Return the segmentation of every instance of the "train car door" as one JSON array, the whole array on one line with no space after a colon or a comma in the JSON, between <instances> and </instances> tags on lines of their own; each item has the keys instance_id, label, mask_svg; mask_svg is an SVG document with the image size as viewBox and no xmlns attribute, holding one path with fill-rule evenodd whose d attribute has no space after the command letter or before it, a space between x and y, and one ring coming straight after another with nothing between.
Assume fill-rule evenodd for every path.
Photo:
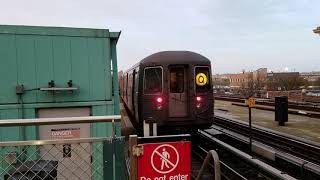
<instances>
[{"instance_id":1,"label":"train car door","mask_svg":"<svg viewBox=\"0 0 320 180\"><path fill-rule=\"evenodd\" d=\"M185 117L188 115L187 106L187 97L186 68L183 66L173 66L169 67L169 82L170 80L169 87L169 117Z\"/></svg>"},{"instance_id":2,"label":"train car door","mask_svg":"<svg viewBox=\"0 0 320 180\"><path fill-rule=\"evenodd\" d=\"M76 179L87 180L91 179L92 169L87 166L91 164L91 145L88 143L82 143L78 144L67 144L54 146L52 145L47 145L41 146L40 150L40 154L44 160L50 160L59 162L57 167L58 175L57 179ZM90 138L90 124L62 124L60 125L44 125L39 127L39 134L40 140L66 139L81 138ZM90 116L90 108L86 107L82 108L63 108L41 109L38 110L38 117L41 118L68 117L73 117ZM66 153L67 148L71 150L71 153ZM77 176L82 173L81 177Z\"/></svg>"},{"instance_id":3,"label":"train car door","mask_svg":"<svg viewBox=\"0 0 320 180\"><path fill-rule=\"evenodd\" d=\"M133 104L134 108L135 119L138 123L139 122L138 109L139 109L138 105L139 95L139 70L138 68L134 70L134 83L133 94L134 98L133 96L134 102Z\"/></svg>"}]
</instances>

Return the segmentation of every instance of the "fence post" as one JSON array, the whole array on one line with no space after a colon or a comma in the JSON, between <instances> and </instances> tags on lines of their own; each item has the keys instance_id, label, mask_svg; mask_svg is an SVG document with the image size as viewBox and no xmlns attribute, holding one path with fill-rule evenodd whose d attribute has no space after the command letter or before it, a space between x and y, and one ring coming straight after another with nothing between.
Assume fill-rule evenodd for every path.
<instances>
[{"instance_id":1,"label":"fence post","mask_svg":"<svg viewBox=\"0 0 320 180\"><path fill-rule=\"evenodd\" d=\"M103 179L106 180L114 179L115 174L114 173L114 164L113 160L114 150L113 146L114 142L114 139L111 139L111 141L103 141L103 160Z\"/></svg>"},{"instance_id":2,"label":"fence post","mask_svg":"<svg viewBox=\"0 0 320 180\"><path fill-rule=\"evenodd\" d=\"M133 151L134 146L137 145L137 139L138 139L137 135L130 135L129 138L129 149L130 165L130 180L137 180L137 165L138 165L136 156L134 156Z\"/></svg>"}]
</instances>

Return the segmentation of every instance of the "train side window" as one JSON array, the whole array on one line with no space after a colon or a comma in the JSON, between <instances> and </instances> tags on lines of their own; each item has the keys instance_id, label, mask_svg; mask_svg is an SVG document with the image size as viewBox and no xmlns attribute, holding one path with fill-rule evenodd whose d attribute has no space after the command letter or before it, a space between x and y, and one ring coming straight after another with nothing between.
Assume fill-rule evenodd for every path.
<instances>
[{"instance_id":1,"label":"train side window","mask_svg":"<svg viewBox=\"0 0 320 180\"><path fill-rule=\"evenodd\" d=\"M185 68L181 67L170 68L170 92L173 93L183 93L184 91L184 69Z\"/></svg>"},{"instance_id":2,"label":"train side window","mask_svg":"<svg viewBox=\"0 0 320 180\"><path fill-rule=\"evenodd\" d=\"M163 77L162 72L162 68L160 67L148 67L144 69L144 94L155 94L162 93L162 79Z\"/></svg>"},{"instance_id":3,"label":"train side window","mask_svg":"<svg viewBox=\"0 0 320 180\"><path fill-rule=\"evenodd\" d=\"M209 67L199 66L197 67L195 67L195 81L196 93L206 92L210 90L211 89L210 80L210 72Z\"/></svg>"}]
</instances>

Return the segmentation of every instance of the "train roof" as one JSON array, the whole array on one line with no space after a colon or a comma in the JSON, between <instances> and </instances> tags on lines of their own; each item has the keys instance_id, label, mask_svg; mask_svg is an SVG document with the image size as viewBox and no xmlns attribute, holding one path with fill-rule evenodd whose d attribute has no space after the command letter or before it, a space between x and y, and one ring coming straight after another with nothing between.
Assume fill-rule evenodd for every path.
<instances>
[{"instance_id":1,"label":"train roof","mask_svg":"<svg viewBox=\"0 0 320 180\"><path fill-rule=\"evenodd\" d=\"M207 58L197 53L189 51L160 51L162 52L158 52L146 57L124 72L123 74L125 74L130 71L134 69L138 66L143 65L147 66L151 64L195 64L210 65L210 60Z\"/></svg>"},{"instance_id":2,"label":"train roof","mask_svg":"<svg viewBox=\"0 0 320 180\"><path fill-rule=\"evenodd\" d=\"M143 64L155 63L172 64L198 64L196 63L203 64L210 64L210 60L207 58L197 53L189 51L163 51L151 55L143 59L140 63Z\"/></svg>"}]
</instances>

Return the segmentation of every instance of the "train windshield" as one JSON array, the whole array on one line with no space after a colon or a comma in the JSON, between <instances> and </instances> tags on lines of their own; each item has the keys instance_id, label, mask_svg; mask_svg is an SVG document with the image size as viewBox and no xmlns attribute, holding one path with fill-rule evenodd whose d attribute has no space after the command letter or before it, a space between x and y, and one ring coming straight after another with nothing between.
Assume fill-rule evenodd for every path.
<instances>
[{"instance_id":1,"label":"train windshield","mask_svg":"<svg viewBox=\"0 0 320 180\"><path fill-rule=\"evenodd\" d=\"M184 69L185 68L181 67L170 68L170 92L173 93L183 93L184 91Z\"/></svg>"},{"instance_id":2,"label":"train windshield","mask_svg":"<svg viewBox=\"0 0 320 180\"><path fill-rule=\"evenodd\" d=\"M160 67L147 67L149 68L145 68L144 73L144 94L155 94L162 93L162 76L163 78L162 72L162 68Z\"/></svg>"},{"instance_id":3,"label":"train windshield","mask_svg":"<svg viewBox=\"0 0 320 180\"><path fill-rule=\"evenodd\" d=\"M201 66L199 67L195 67L195 81L196 93L206 92L209 91L211 87L210 82L210 74L209 67L205 67Z\"/></svg>"}]
</instances>

